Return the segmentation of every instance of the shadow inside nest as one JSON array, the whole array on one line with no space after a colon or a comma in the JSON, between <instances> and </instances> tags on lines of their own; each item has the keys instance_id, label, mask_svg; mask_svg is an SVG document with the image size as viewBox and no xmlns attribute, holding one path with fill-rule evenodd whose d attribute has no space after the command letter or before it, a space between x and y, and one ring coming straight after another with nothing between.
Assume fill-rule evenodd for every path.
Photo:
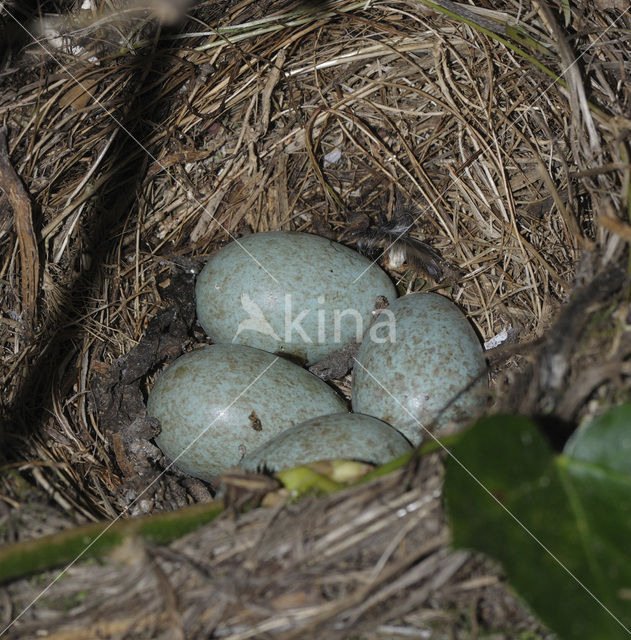
<instances>
[{"instance_id":1,"label":"shadow inside nest","mask_svg":"<svg viewBox=\"0 0 631 640\"><path fill-rule=\"evenodd\" d=\"M90 311L92 302L90 297L102 274L100 267L117 247L129 213L140 194L151 158L147 150L155 131L152 123L160 121L160 116L169 106L160 96L160 78L169 63L169 50L173 45L163 37L169 35L169 29L164 29L149 54L131 56L126 64L133 66L133 81L127 91L127 99L120 111L106 116L117 118L118 134L108 153L110 166L114 167L95 195L89 218L84 218L82 230L83 254L91 257L88 266L77 256L71 268L73 279L60 287L61 301L40 312L37 333L26 348L30 356L26 374L16 387L11 403L4 407L0 427L10 446L6 446L7 462L22 462L21 450L24 446L23 442L42 430L48 416L56 411L51 400L55 386L67 392L73 381L59 378L60 364L76 351L75 332L83 317ZM190 332L193 312L183 306L181 316L169 319L159 318L157 322L168 325L181 344ZM103 517L102 513L78 492L73 498L94 516ZM157 346L158 350L175 348L170 344ZM181 273L192 268L187 263L180 268ZM128 378L134 375L131 368L124 373Z\"/></svg>"}]
</instances>

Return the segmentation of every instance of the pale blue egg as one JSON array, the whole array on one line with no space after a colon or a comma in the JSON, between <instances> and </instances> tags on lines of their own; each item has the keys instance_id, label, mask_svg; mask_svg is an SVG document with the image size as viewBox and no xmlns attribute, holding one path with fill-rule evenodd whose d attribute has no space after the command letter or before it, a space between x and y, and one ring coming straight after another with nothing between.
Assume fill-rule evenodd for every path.
<instances>
[{"instance_id":1,"label":"pale blue egg","mask_svg":"<svg viewBox=\"0 0 631 640\"><path fill-rule=\"evenodd\" d=\"M264 468L275 472L323 460L340 459L356 460L373 464L382 464L411 450L411 444L397 430L381 421L369 416L359 414L340 413L317 417L290 428L270 440L244 458L241 465L245 470L257 471Z\"/></svg>"},{"instance_id":2,"label":"pale blue egg","mask_svg":"<svg viewBox=\"0 0 631 640\"><path fill-rule=\"evenodd\" d=\"M488 380L482 346L474 330L458 307L447 298L433 293L416 293L401 297L380 314L362 342L353 371L352 387L352 406L354 411L374 416L396 427L416 446L428 436L426 429L437 435L447 424L459 429L480 415L486 406L488 391Z\"/></svg>"},{"instance_id":3,"label":"pale blue egg","mask_svg":"<svg viewBox=\"0 0 631 640\"><path fill-rule=\"evenodd\" d=\"M159 419L162 429L155 441L164 454L182 470L196 477L209 480L239 463L245 455L288 428L312 417L346 410L346 403L336 392L317 377L295 364L272 354L245 346L218 344L195 350L180 357L160 375L150 392L147 407L148 415Z\"/></svg>"},{"instance_id":4,"label":"pale blue egg","mask_svg":"<svg viewBox=\"0 0 631 640\"><path fill-rule=\"evenodd\" d=\"M289 354L308 364L316 362L354 339L359 342L371 319L378 297L383 296L391 302L396 298L396 290L389 278L381 268L350 248L316 235L293 232L269 232L250 235L228 244L210 258L198 278L196 285L197 314L200 323L213 342L242 344L275 353Z\"/></svg>"}]
</instances>

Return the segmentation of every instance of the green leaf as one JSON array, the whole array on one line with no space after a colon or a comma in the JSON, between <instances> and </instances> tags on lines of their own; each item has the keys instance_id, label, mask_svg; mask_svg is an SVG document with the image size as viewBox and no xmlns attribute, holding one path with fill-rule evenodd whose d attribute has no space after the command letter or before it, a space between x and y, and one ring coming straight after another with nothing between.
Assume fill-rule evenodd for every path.
<instances>
[{"instance_id":1,"label":"green leaf","mask_svg":"<svg viewBox=\"0 0 631 640\"><path fill-rule=\"evenodd\" d=\"M94 557L102 557L129 539L138 536L157 544L164 544L185 534L212 520L223 512L224 506L221 500L187 506L174 512L164 512L144 517L93 523L68 529L46 536L26 540L9 545L0 547L0 583L30 574L64 565L72 565L76 560Z\"/></svg>"},{"instance_id":2,"label":"green leaf","mask_svg":"<svg viewBox=\"0 0 631 640\"><path fill-rule=\"evenodd\" d=\"M576 460L593 463L609 470L631 475L631 402L609 410L584 427L578 429L568 441L564 450L564 454Z\"/></svg>"},{"instance_id":3,"label":"green leaf","mask_svg":"<svg viewBox=\"0 0 631 640\"><path fill-rule=\"evenodd\" d=\"M631 475L607 463L606 448L593 446L593 456L575 460L571 451L586 451L586 441L574 443L563 456L555 456L533 422L522 417L500 415L483 419L467 432L453 448L447 464L445 495L455 545L479 550L499 560L513 586L546 624L562 638L574 640L628 640L631 630ZM612 430L609 449L619 446Z\"/></svg>"}]
</instances>

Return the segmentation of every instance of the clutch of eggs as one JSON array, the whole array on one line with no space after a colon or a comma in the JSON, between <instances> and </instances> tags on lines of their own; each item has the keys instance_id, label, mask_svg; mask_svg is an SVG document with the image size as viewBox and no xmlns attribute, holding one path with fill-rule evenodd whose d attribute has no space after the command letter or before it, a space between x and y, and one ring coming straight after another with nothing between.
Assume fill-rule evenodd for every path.
<instances>
[{"instance_id":1,"label":"clutch of eggs","mask_svg":"<svg viewBox=\"0 0 631 640\"><path fill-rule=\"evenodd\" d=\"M317 236L288 232L256 233L228 244L212 256L200 274L195 290L199 322L216 344L195 350L177 359L157 380L148 399L147 414L159 419L162 429L155 442L182 471L209 481L230 467L283 469L327 458L347 458L379 464L422 442L428 428L436 433L447 424L461 426L481 412L486 404L487 374L480 341L460 310L446 298L435 294L412 294L396 299L396 291L388 276L379 267L351 249ZM275 353L311 364L353 340L362 341L352 377L353 415L348 414L345 402L333 389L301 367ZM390 304L375 316L376 302Z\"/></svg>"}]
</instances>

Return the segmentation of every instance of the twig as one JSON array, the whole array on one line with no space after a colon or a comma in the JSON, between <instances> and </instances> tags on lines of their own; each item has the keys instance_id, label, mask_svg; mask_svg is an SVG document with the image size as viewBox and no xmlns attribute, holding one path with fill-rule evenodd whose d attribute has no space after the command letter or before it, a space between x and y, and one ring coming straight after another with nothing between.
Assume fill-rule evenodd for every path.
<instances>
[{"instance_id":1,"label":"twig","mask_svg":"<svg viewBox=\"0 0 631 640\"><path fill-rule=\"evenodd\" d=\"M7 143L7 128L3 125L0 129L0 187L5 193L14 211L14 222L18 239L21 263L22 311L24 323L28 330L32 330L35 323L37 297L39 289L39 259L33 222L31 201L29 195L11 163Z\"/></svg>"}]
</instances>

